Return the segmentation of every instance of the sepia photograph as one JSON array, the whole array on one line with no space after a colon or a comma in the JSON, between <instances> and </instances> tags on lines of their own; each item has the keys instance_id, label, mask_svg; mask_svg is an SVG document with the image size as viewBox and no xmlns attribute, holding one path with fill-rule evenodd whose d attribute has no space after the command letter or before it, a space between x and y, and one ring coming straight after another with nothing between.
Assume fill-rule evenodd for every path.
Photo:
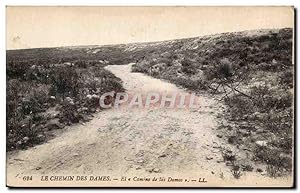
<instances>
[{"instance_id":1,"label":"sepia photograph","mask_svg":"<svg viewBox=\"0 0 300 193\"><path fill-rule=\"evenodd\" d=\"M6 6L6 187L115 187L240 188L295 188L295 183L295 53L295 8L290 6L12 6Z\"/></svg>"}]
</instances>

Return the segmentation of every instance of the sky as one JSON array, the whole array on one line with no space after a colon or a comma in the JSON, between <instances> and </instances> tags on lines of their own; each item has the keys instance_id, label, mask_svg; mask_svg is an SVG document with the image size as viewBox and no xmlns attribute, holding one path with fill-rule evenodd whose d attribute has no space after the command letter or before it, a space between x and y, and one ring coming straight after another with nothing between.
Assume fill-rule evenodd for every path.
<instances>
[{"instance_id":1,"label":"sky","mask_svg":"<svg viewBox=\"0 0 300 193\"><path fill-rule=\"evenodd\" d=\"M210 34L258 29L267 29L276 28L293 27L294 23L294 13L292 7L62 7L26 7L8 6L6 9L6 49L13 49L37 48L46 47L74 46L85 45L101 45L127 43L142 42L149 42L201 36Z\"/></svg>"}]
</instances>

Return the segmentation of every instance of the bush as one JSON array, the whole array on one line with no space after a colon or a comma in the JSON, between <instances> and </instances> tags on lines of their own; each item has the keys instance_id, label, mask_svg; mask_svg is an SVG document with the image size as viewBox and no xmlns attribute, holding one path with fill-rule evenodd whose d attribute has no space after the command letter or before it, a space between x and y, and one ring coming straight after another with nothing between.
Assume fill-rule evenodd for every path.
<instances>
[{"instance_id":1,"label":"bush","mask_svg":"<svg viewBox=\"0 0 300 193\"><path fill-rule=\"evenodd\" d=\"M60 95L64 98L67 96L71 96L75 97L78 95L80 86L79 76L76 71L75 68L67 66L62 66L64 67L59 67L52 71L51 76L51 95Z\"/></svg>"},{"instance_id":2,"label":"bush","mask_svg":"<svg viewBox=\"0 0 300 193\"><path fill-rule=\"evenodd\" d=\"M138 62L132 66L132 72L137 72L149 74L150 70L150 68L155 64L150 62L150 61L143 60L139 62Z\"/></svg>"},{"instance_id":3,"label":"bush","mask_svg":"<svg viewBox=\"0 0 300 193\"><path fill-rule=\"evenodd\" d=\"M258 111L257 107L255 105L254 101L247 97L240 95L233 95L233 96L225 98L225 103L229 108L230 113L233 118L238 119L242 119L242 116L245 115L253 114L254 112Z\"/></svg>"},{"instance_id":4,"label":"bush","mask_svg":"<svg viewBox=\"0 0 300 193\"><path fill-rule=\"evenodd\" d=\"M192 75L197 73L198 69L196 65L193 63L194 62L185 58L181 63L182 65L182 72L183 72L188 75Z\"/></svg>"},{"instance_id":5,"label":"bush","mask_svg":"<svg viewBox=\"0 0 300 193\"><path fill-rule=\"evenodd\" d=\"M267 112L274 108L277 109L282 109L287 108L292 106L293 98L292 94L288 91L284 90L282 90L279 88L273 88L271 89L267 86L253 86L250 91L250 95L255 99L256 107L260 107L261 111L259 112Z\"/></svg>"},{"instance_id":6,"label":"bush","mask_svg":"<svg viewBox=\"0 0 300 193\"><path fill-rule=\"evenodd\" d=\"M206 89L206 82L201 79L200 78L196 80L192 80L188 78L184 77L177 77L179 78L174 78L174 81L176 85L181 86L188 89L195 91L204 90Z\"/></svg>"},{"instance_id":7,"label":"bush","mask_svg":"<svg viewBox=\"0 0 300 193\"><path fill-rule=\"evenodd\" d=\"M65 100L60 108L60 110L59 119L61 123L66 123L64 124L71 125L73 123L78 123L82 117L81 115L77 113L77 107L74 103L74 102L69 100ZM68 97L67 99L69 99Z\"/></svg>"},{"instance_id":8,"label":"bush","mask_svg":"<svg viewBox=\"0 0 300 193\"><path fill-rule=\"evenodd\" d=\"M256 160L259 160L267 164L267 172L273 177L275 177L281 175L284 171L284 170L288 171L292 169L292 161L291 157L287 156L283 154L277 149L271 149L265 146L256 146L255 150L254 151L254 155Z\"/></svg>"},{"instance_id":9,"label":"bush","mask_svg":"<svg viewBox=\"0 0 300 193\"><path fill-rule=\"evenodd\" d=\"M215 78L218 79L224 79L224 78L228 79L234 75L234 69L232 63L227 58L223 58L219 61L220 62L214 65L211 65L204 71L206 76L208 80L211 80Z\"/></svg>"},{"instance_id":10,"label":"bush","mask_svg":"<svg viewBox=\"0 0 300 193\"><path fill-rule=\"evenodd\" d=\"M8 61L6 73L8 78L11 79L20 78L24 78L25 75L31 64L29 63L31 62L21 61L10 61L9 63Z\"/></svg>"}]
</instances>

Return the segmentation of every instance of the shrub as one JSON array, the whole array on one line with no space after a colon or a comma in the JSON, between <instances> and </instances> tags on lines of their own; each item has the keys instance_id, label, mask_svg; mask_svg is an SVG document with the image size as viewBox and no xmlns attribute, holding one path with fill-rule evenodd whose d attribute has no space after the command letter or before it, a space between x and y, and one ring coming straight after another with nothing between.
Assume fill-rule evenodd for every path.
<instances>
[{"instance_id":1,"label":"shrub","mask_svg":"<svg viewBox=\"0 0 300 193\"><path fill-rule=\"evenodd\" d=\"M229 60L228 58L223 58L219 61L220 62L214 65L211 65L204 71L206 76L208 80L211 80L215 78L220 79L224 79L224 78L228 79L234 75L234 69L232 64Z\"/></svg>"},{"instance_id":2,"label":"shrub","mask_svg":"<svg viewBox=\"0 0 300 193\"><path fill-rule=\"evenodd\" d=\"M150 63L152 62L145 60L141 60L143 61L138 62L132 66L132 72L139 72L148 74L150 72L150 68L154 65L154 63Z\"/></svg>"},{"instance_id":3,"label":"shrub","mask_svg":"<svg viewBox=\"0 0 300 193\"><path fill-rule=\"evenodd\" d=\"M87 66L88 66L86 61L82 60L78 60L74 62L74 66L81 68L87 68Z\"/></svg>"},{"instance_id":4,"label":"shrub","mask_svg":"<svg viewBox=\"0 0 300 193\"><path fill-rule=\"evenodd\" d=\"M232 174L235 179L239 179L242 175L242 172L240 170L240 166L236 165L232 167L234 168L231 170Z\"/></svg>"},{"instance_id":5,"label":"shrub","mask_svg":"<svg viewBox=\"0 0 300 193\"><path fill-rule=\"evenodd\" d=\"M51 95L56 95L56 94L60 95L64 98L67 96L72 96L76 97L79 92L80 83L79 78L79 76L76 71L75 68L67 66L62 66L64 67L59 67L52 71L51 78Z\"/></svg>"},{"instance_id":6,"label":"shrub","mask_svg":"<svg viewBox=\"0 0 300 193\"><path fill-rule=\"evenodd\" d=\"M78 123L82 117L81 115L77 113L77 107L74 103L73 101L65 100L60 108L60 110L59 119L61 123L66 123L64 124L71 125L73 123Z\"/></svg>"},{"instance_id":7,"label":"shrub","mask_svg":"<svg viewBox=\"0 0 300 193\"><path fill-rule=\"evenodd\" d=\"M282 174L284 170L289 171L292 169L292 160L289 156L283 155L280 151L276 149L272 149L266 146L259 146L257 145L254 150L254 158L257 160L259 160L267 164L267 168L268 174L269 172L272 177L275 177Z\"/></svg>"},{"instance_id":8,"label":"shrub","mask_svg":"<svg viewBox=\"0 0 300 193\"><path fill-rule=\"evenodd\" d=\"M247 97L240 95L237 94L230 97L225 98L225 104L229 106L229 110L232 117L236 119L241 119L242 116L245 115L251 114L257 111L257 107L255 105L254 101Z\"/></svg>"},{"instance_id":9,"label":"shrub","mask_svg":"<svg viewBox=\"0 0 300 193\"><path fill-rule=\"evenodd\" d=\"M206 82L199 78L200 79L195 80L189 79L191 78L181 77L177 77L179 78L174 78L174 81L176 85L181 86L188 89L195 91L203 90L206 89Z\"/></svg>"},{"instance_id":10,"label":"shrub","mask_svg":"<svg viewBox=\"0 0 300 193\"><path fill-rule=\"evenodd\" d=\"M22 78L24 77L31 64L27 61L9 61L7 64L7 68L6 72L7 76L9 79Z\"/></svg>"},{"instance_id":11,"label":"shrub","mask_svg":"<svg viewBox=\"0 0 300 193\"><path fill-rule=\"evenodd\" d=\"M198 69L196 65L194 65L193 61L189 60L185 58L181 63L182 65L182 72L183 72L188 75L192 75L196 73L197 73Z\"/></svg>"}]
</instances>

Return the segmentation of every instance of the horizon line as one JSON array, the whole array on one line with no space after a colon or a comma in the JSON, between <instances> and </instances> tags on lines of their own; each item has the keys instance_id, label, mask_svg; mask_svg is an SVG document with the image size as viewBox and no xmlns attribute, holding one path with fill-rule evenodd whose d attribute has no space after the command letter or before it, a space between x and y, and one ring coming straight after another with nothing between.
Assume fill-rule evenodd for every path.
<instances>
[{"instance_id":1,"label":"horizon line","mask_svg":"<svg viewBox=\"0 0 300 193\"><path fill-rule=\"evenodd\" d=\"M214 33L202 35L200 36L186 37L174 39L170 39L154 41L147 41L124 43L106 44L82 45L76 45L62 46L58 46L40 47L25 48L7 49L6 47L6 51L26 50L37 49L48 49L63 48L82 47L97 47L114 46L121 45L140 44L145 44L150 43L148 44L155 43L164 42L177 40L181 40L198 38L205 37L205 36L220 35L228 33L240 33L252 31L257 31L261 30L266 31L271 30L290 29L294 29L294 25L293 27L271 28L265 28L253 29L238 31L230 31L218 33Z\"/></svg>"}]
</instances>

